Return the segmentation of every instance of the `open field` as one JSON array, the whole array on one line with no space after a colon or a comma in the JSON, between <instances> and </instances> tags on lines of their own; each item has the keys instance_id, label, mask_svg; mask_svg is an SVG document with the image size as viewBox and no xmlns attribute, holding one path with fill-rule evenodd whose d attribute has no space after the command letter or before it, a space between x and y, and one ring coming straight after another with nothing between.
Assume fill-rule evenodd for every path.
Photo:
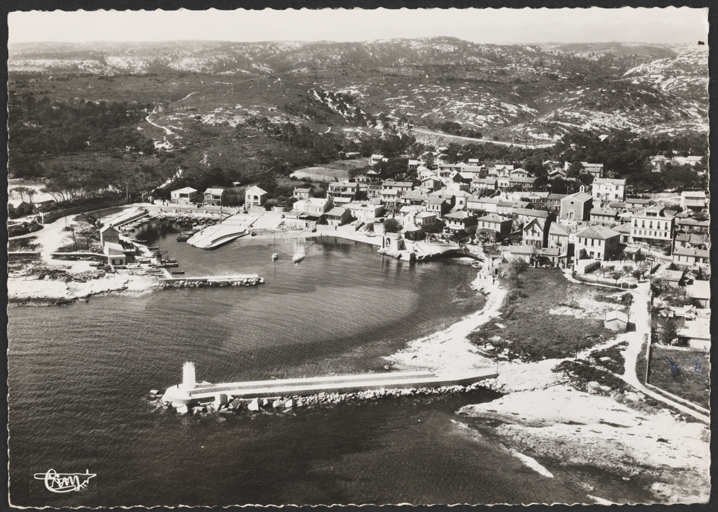
<instances>
[{"instance_id":1,"label":"open field","mask_svg":"<svg viewBox=\"0 0 718 512\"><path fill-rule=\"evenodd\" d=\"M603 327L604 312L615 309L624 309L624 305L605 301L605 289L572 283L565 279L559 269L528 269L506 284L510 289L500 317L490 322L471 334L470 339L481 348L490 353L501 353L511 359L516 357L531 361L547 358L563 358L612 338L615 334Z\"/></svg>"},{"instance_id":2,"label":"open field","mask_svg":"<svg viewBox=\"0 0 718 512\"><path fill-rule=\"evenodd\" d=\"M654 344L651 351L651 367L649 377L649 383L655 386L706 408L710 408L710 372L711 368L709 353L703 350L675 348Z\"/></svg>"}]
</instances>

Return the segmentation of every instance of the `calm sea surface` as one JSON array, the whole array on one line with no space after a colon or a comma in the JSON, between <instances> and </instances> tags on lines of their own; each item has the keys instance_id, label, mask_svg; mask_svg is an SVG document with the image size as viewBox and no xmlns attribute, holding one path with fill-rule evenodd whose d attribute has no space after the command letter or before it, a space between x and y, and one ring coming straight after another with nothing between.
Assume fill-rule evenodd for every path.
<instances>
[{"instance_id":1,"label":"calm sea surface","mask_svg":"<svg viewBox=\"0 0 718 512\"><path fill-rule=\"evenodd\" d=\"M194 360L198 379L214 382L323 375L350 372L383 371L385 357L404 347L408 341L442 328L483 306L483 298L469 288L477 270L461 262L448 260L412 265L378 255L373 247L335 239L308 242L307 258L298 266L291 263L296 243L279 235L276 240L243 239L209 252L176 242L177 226L156 223L136 233L178 260L186 275L258 273L267 283L260 287L162 290L140 295L115 295L59 307L9 307L9 427L11 503L24 506L86 506L381 503L482 503L587 502L585 481L592 484L592 494L617 501L646 499L641 490L612 474L547 466L556 476L550 480L525 467L493 438L490 428L454 414L460 406L497 398L485 390L453 397L392 399L270 414L186 418L153 409L146 398L151 389L162 390L181 381L181 363ZM52 469L64 473L88 471L97 475L84 493L52 494L33 475ZM275 250L281 257L276 263L269 259Z\"/></svg>"}]
</instances>

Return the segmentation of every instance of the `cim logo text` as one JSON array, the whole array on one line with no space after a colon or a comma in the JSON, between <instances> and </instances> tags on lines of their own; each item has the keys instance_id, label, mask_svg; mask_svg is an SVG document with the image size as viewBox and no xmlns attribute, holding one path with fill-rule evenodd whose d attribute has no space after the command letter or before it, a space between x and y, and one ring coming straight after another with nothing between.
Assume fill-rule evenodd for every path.
<instances>
[{"instance_id":1,"label":"cim logo text","mask_svg":"<svg viewBox=\"0 0 718 512\"><path fill-rule=\"evenodd\" d=\"M43 480L47 489L52 492L57 493L64 493L76 491L81 491L87 488L89 480L97 475L95 474L90 474L88 469L85 473L57 473L53 468L44 473L37 473L33 475L36 480Z\"/></svg>"}]
</instances>

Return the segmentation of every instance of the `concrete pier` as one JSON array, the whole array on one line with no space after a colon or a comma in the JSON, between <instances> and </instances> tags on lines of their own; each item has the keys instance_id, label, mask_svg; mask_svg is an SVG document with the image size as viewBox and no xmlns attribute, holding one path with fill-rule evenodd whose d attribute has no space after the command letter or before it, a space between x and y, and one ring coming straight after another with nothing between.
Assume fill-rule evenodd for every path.
<instances>
[{"instance_id":1,"label":"concrete pier","mask_svg":"<svg viewBox=\"0 0 718 512\"><path fill-rule=\"evenodd\" d=\"M467 386L482 380L498 377L496 370L487 369L470 372L450 374L437 374L425 371L380 373L274 380L238 382L221 384L197 383L193 386L186 382L167 389L162 400L175 406L194 405L225 400L229 397L243 399L286 397L312 395L320 393L348 393L371 390L388 389L429 388L460 385Z\"/></svg>"}]
</instances>

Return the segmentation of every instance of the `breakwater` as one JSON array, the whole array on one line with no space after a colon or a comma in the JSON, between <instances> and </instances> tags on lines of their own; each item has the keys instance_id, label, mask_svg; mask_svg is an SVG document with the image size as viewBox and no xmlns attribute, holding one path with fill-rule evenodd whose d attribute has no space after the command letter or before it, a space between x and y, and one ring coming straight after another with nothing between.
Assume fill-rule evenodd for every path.
<instances>
[{"instance_id":1,"label":"breakwater","mask_svg":"<svg viewBox=\"0 0 718 512\"><path fill-rule=\"evenodd\" d=\"M298 397L315 395L319 396L355 394L368 393L383 396L388 392L401 394L402 390L429 389L439 388L454 389L465 388L484 380L497 377L498 373L488 369L457 373L438 374L427 371L373 373L274 380L250 381L216 384L196 382L194 363L186 362L183 367L183 382L167 389L162 397L162 402L171 405L181 412L186 412L188 407L199 406L212 402L217 409L236 400L251 400L249 407L256 407L260 400L281 400L281 397L293 397L288 399L300 403Z\"/></svg>"},{"instance_id":2,"label":"breakwater","mask_svg":"<svg viewBox=\"0 0 718 512\"><path fill-rule=\"evenodd\" d=\"M256 275L225 275L221 276L185 277L172 278L172 277L158 279L161 288L191 288L204 287L249 286L256 286L264 283L264 279Z\"/></svg>"},{"instance_id":3,"label":"breakwater","mask_svg":"<svg viewBox=\"0 0 718 512\"><path fill-rule=\"evenodd\" d=\"M193 415L206 416L217 414L264 413L276 412L280 413L287 412L297 408L312 408L364 401L409 397L451 395L470 392L484 387L484 383L476 382L471 384L463 385L458 384L454 385L434 387L384 388L342 393L322 392L309 395L291 395L261 398L235 398L229 395L226 400L219 400L193 405L178 405L174 406L159 395L156 390L150 392L149 401L158 410L164 410L173 409L178 415Z\"/></svg>"}]
</instances>

